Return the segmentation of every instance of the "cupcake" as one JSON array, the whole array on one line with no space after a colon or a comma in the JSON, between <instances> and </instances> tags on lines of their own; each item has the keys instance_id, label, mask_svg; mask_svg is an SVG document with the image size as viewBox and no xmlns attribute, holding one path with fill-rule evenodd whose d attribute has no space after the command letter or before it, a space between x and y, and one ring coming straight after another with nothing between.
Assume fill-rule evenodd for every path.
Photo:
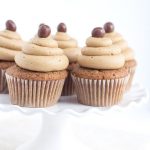
<instances>
[{"instance_id":1,"label":"cupcake","mask_svg":"<svg viewBox=\"0 0 150 150\"><path fill-rule=\"evenodd\" d=\"M114 27L113 23L109 22L107 22L106 24L105 22L104 28L106 33L105 37L111 38L111 39L113 42L113 44L121 48L122 53L125 57L125 67L128 69L129 73L129 78L128 83L126 89L127 90L129 90L131 87L132 83L136 68L137 64L137 63L134 57L134 53L133 49L128 46L128 44L123 38L120 34L114 31Z\"/></svg>"},{"instance_id":2,"label":"cupcake","mask_svg":"<svg viewBox=\"0 0 150 150\"><path fill-rule=\"evenodd\" d=\"M69 65L67 69L68 71L68 76L65 82L62 93L62 96L65 96L74 95L75 93L73 82L71 76L71 72L73 69L74 68L78 66L77 61L78 54L79 55L81 55L81 48L79 48L76 40L68 35L66 32L67 32L67 28L65 24L64 23L60 23L57 28L57 32L55 36L54 37L54 38L58 43L59 48L63 49L65 55L68 57L69 61Z\"/></svg>"},{"instance_id":3,"label":"cupcake","mask_svg":"<svg viewBox=\"0 0 150 150\"><path fill-rule=\"evenodd\" d=\"M14 65L14 56L20 52L21 50L22 45L22 41L20 36L16 31L16 27L15 23L11 20L8 20L6 23L6 29L4 31L0 31L0 93L8 93L7 82L6 83L5 73L6 69Z\"/></svg>"},{"instance_id":4,"label":"cupcake","mask_svg":"<svg viewBox=\"0 0 150 150\"><path fill-rule=\"evenodd\" d=\"M84 105L97 106L105 106L105 107L114 105L119 103L121 100L123 96L128 79L128 72L126 68L124 67L125 59L123 55L121 53L121 49L113 44L111 39L109 38L103 37L105 36L105 32L103 28L98 27L93 29L91 37L87 38L86 43L86 47L85 47L81 50L82 54L82 55L78 57L78 62L80 66L80 67L74 69L72 73L72 77L74 82L77 95L78 102L84 104Z\"/></svg>"},{"instance_id":5,"label":"cupcake","mask_svg":"<svg viewBox=\"0 0 150 150\"><path fill-rule=\"evenodd\" d=\"M6 74L7 81L10 94L11 102L13 104L20 105L18 106L33 107L45 107L53 105L57 102L61 94L65 79L67 77L67 73L66 69L68 66L69 62L67 57L63 54L63 50L59 48L57 42L52 39L50 35L51 31L49 26L43 24L39 26L38 34L32 39L27 43L25 43L23 47L22 52L16 55L15 58L16 65L7 69Z\"/></svg>"}]
</instances>

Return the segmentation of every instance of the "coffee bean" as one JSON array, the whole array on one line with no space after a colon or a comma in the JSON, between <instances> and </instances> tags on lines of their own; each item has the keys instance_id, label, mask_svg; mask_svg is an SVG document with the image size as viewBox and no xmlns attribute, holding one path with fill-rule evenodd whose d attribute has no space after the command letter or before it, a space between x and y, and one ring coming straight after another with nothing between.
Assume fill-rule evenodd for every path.
<instances>
[{"instance_id":1,"label":"coffee bean","mask_svg":"<svg viewBox=\"0 0 150 150\"><path fill-rule=\"evenodd\" d=\"M11 20L7 20L6 23L6 29L12 31L14 31L15 33L17 26L16 28L16 24Z\"/></svg>"},{"instance_id":2,"label":"coffee bean","mask_svg":"<svg viewBox=\"0 0 150 150\"><path fill-rule=\"evenodd\" d=\"M39 27L46 24L43 23L42 22L39 26Z\"/></svg>"},{"instance_id":3,"label":"coffee bean","mask_svg":"<svg viewBox=\"0 0 150 150\"><path fill-rule=\"evenodd\" d=\"M51 32L51 30L49 26L44 24L43 24L39 26L38 35L40 38L45 38L49 36Z\"/></svg>"},{"instance_id":4,"label":"coffee bean","mask_svg":"<svg viewBox=\"0 0 150 150\"><path fill-rule=\"evenodd\" d=\"M105 30L104 29L100 27L97 27L93 29L92 32L92 37L96 37L96 38L100 37L104 37L105 33Z\"/></svg>"},{"instance_id":5,"label":"coffee bean","mask_svg":"<svg viewBox=\"0 0 150 150\"><path fill-rule=\"evenodd\" d=\"M113 23L112 22L108 22L104 24L104 28L106 33L110 33L114 31L114 27L115 28Z\"/></svg>"},{"instance_id":6,"label":"coffee bean","mask_svg":"<svg viewBox=\"0 0 150 150\"><path fill-rule=\"evenodd\" d=\"M67 28L65 24L64 23L60 23L57 28L57 31L60 32L67 32Z\"/></svg>"}]
</instances>

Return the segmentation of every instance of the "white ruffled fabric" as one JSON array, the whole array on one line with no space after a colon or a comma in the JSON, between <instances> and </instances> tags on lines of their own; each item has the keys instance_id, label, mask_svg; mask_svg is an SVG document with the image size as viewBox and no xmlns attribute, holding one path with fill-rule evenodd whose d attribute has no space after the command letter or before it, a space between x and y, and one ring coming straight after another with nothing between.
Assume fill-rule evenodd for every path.
<instances>
[{"instance_id":1,"label":"white ruffled fabric","mask_svg":"<svg viewBox=\"0 0 150 150\"><path fill-rule=\"evenodd\" d=\"M119 110L113 109L109 112L107 109L105 113L98 113L98 109L97 111L96 108L92 108L93 111L89 111L86 113L73 113L75 110L69 111L53 112L43 111L41 109L37 109L32 113L33 109L29 108L22 108L22 111L19 107L8 104L8 95L0 95L0 150L100 150L98 149L106 150L142 150L150 150L150 121L149 117L150 111L150 101L143 101L143 103L140 103L131 107L125 107ZM139 96L145 94L141 92L136 93L131 93ZM61 104L56 106L56 107L60 108ZM130 93L126 95L130 98ZM79 105L74 103L75 107ZM69 108L72 105L68 105ZM79 108L81 109L81 105Z\"/></svg>"},{"instance_id":2,"label":"white ruffled fabric","mask_svg":"<svg viewBox=\"0 0 150 150\"><path fill-rule=\"evenodd\" d=\"M71 116L68 114L51 115L43 114L38 114L31 116L26 116L19 113L15 111L7 113L0 113L0 149L5 150L34 150L32 149L41 150L78 150L97 150L101 149L106 150L113 150L111 149L120 150L142 150L149 150L150 146L149 142L150 136L150 131L149 129L150 125L150 121L146 115L149 111L142 112L138 113L139 109L136 109L134 115L132 115L131 111L118 113L109 114L105 116L101 116L94 114L90 114L85 116L79 117ZM138 116L137 118L134 116Z\"/></svg>"}]
</instances>

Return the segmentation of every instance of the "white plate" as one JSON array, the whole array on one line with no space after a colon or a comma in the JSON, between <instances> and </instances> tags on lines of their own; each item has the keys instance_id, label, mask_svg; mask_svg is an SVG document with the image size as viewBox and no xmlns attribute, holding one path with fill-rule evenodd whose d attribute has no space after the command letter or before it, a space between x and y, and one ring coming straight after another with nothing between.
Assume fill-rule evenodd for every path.
<instances>
[{"instance_id":1,"label":"white plate","mask_svg":"<svg viewBox=\"0 0 150 150\"><path fill-rule=\"evenodd\" d=\"M150 131L149 129L150 123L147 116L147 121L135 117L131 118L127 114L126 118L123 113L118 113L121 115L112 115L103 117L99 117L93 114L92 116L84 117L86 116L76 117L63 116L57 115L57 117L54 115L48 115L43 118L43 115L39 114L32 115L28 116L18 112L19 111L13 111L9 112L0 112L0 150L18 150L23 147L27 145L31 142L34 148L30 149L23 149L25 150L72 150L75 146L79 146L77 142L79 142L83 144L92 150L127 150L150 150L150 141L149 143L150 135ZM80 146L77 150L83 150ZM47 144L48 148L46 149L45 146ZM55 149L51 146L56 146ZM58 148L59 144L61 147ZM68 146L67 148L64 146Z\"/></svg>"},{"instance_id":2,"label":"white plate","mask_svg":"<svg viewBox=\"0 0 150 150\"><path fill-rule=\"evenodd\" d=\"M118 111L139 106L144 103L148 101L148 94L147 90L143 88L138 84L134 84L130 92L126 93L121 103L117 105L107 108L85 106L77 103L76 97L62 97L57 105L52 107L35 109L36 108L25 108L10 104L10 100L8 95L0 95L0 150L31 150L35 149L37 150L41 150L40 147L45 150L53 149L62 150L78 149L82 149L96 150L100 148L107 150L113 149L117 150L130 149L142 150L140 149L149 150L150 145L149 143L150 133L149 126L150 128L150 123L148 119L145 119L148 113L146 112L141 116L137 113L138 109L135 113L137 117L130 113L126 111L123 113L118 113ZM99 116L97 115L112 111L116 111L117 115L114 113L109 113L112 115ZM142 114L142 111L139 113ZM33 116L30 114L34 114Z\"/></svg>"},{"instance_id":3,"label":"white plate","mask_svg":"<svg viewBox=\"0 0 150 150\"><path fill-rule=\"evenodd\" d=\"M111 110L122 110L126 108L128 108L132 106L138 105L147 101L149 96L148 91L144 88L138 84L134 84L129 92L127 92L124 96L123 100L117 105L115 105L111 107L95 107L87 106L77 103L77 101L76 96L62 97L61 97L59 102L55 105L50 107L44 108L32 108L20 107L16 105L11 105L9 95L3 94L0 95L0 110L2 111L6 111L19 110L19 111L28 115L39 112L45 112L51 114L55 114L65 112L75 115L80 115L85 114L91 112L102 114Z\"/></svg>"}]
</instances>

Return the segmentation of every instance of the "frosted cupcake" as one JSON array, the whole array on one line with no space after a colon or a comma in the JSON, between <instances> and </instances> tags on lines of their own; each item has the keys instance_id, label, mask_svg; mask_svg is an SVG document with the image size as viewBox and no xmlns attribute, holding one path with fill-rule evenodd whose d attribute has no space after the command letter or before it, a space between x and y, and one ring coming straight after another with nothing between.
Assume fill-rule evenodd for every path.
<instances>
[{"instance_id":1,"label":"frosted cupcake","mask_svg":"<svg viewBox=\"0 0 150 150\"><path fill-rule=\"evenodd\" d=\"M136 68L137 64L137 63L134 57L134 53L133 49L128 46L128 44L123 38L120 34L114 31L114 27L113 23L109 22L107 22L106 24L105 22L104 28L106 33L105 37L107 37L111 38L111 39L113 42L113 44L121 48L122 53L125 57L125 67L128 68L129 74L129 80L127 85L126 90L129 90L131 87L132 83Z\"/></svg>"},{"instance_id":2,"label":"frosted cupcake","mask_svg":"<svg viewBox=\"0 0 150 150\"><path fill-rule=\"evenodd\" d=\"M23 46L22 52L16 55L15 58L16 65L6 70L6 76L12 104L15 104L20 106L33 107L45 107L53 105L57 102L61 94L65 79L67 77L67 73L66 69L68 66L69 62L67 57L63 54L63 50L59 48L57 42L52 39L50 35L51 30L50 30L49 26L43 24L39 26L38 34L36 36Z\"/></svg>"},{"instance_id":3,"label":"frosted cupcake","mask_svg":"<svg viewBox=\"0 0 150 150\"><path fill-rule=\"evenodd\" d=\"M15 23L11 20L8 20L6 23L6 29L4 31L0 31L0 82L0 93L8 93L7 82L6 83L5 73L6 69L14 65L14 56L20 52L22 47L22 41L20 36L16 31L16 27Z\"/></svg>"},{"instance_id":4,"label":"frosted cupcake","mask_svg":"<svg viewBox=\"0 0 150 150\"><path fill-rule=\"evenodd\" d=\"M68 72L68 76L66 80L63 88L62 95L65 96L74 95L75 93L73 82L71 76L71 72L73 69L74 68L78 66L77 63L77 59L78 55L81 55L81 48L79 48L76 40L68 35L66 32L67 32L67 28L65 24L64 23L60 23L57 28L57 32L55 36L54 37L54 38L58 43L59 48L62 48L64 52L64 54L68 57L69 61Z\"/></svg>"},{"instance_id":5,"label":"frosted cupcake","mask_svg":"<svg viewBox=\"0 0 150 150\"><path fill-rule=\"evenodd\" d=\"M123 55L121 53L121 49L118 47L112 44L112 40L109 38L104 37L105 33L104 29L99 27L93 29L91 37L87 38L86 42L86 46L82 50L82 55L78 57L78 62L80 66L79 68L74 69L72 75L75 86L78 101L83 104L93 106L111 106L119 103L121 100L123 96L128 79L128 72L126 68L124 67L125 59Z\"/></svg>"}]
</instances>

